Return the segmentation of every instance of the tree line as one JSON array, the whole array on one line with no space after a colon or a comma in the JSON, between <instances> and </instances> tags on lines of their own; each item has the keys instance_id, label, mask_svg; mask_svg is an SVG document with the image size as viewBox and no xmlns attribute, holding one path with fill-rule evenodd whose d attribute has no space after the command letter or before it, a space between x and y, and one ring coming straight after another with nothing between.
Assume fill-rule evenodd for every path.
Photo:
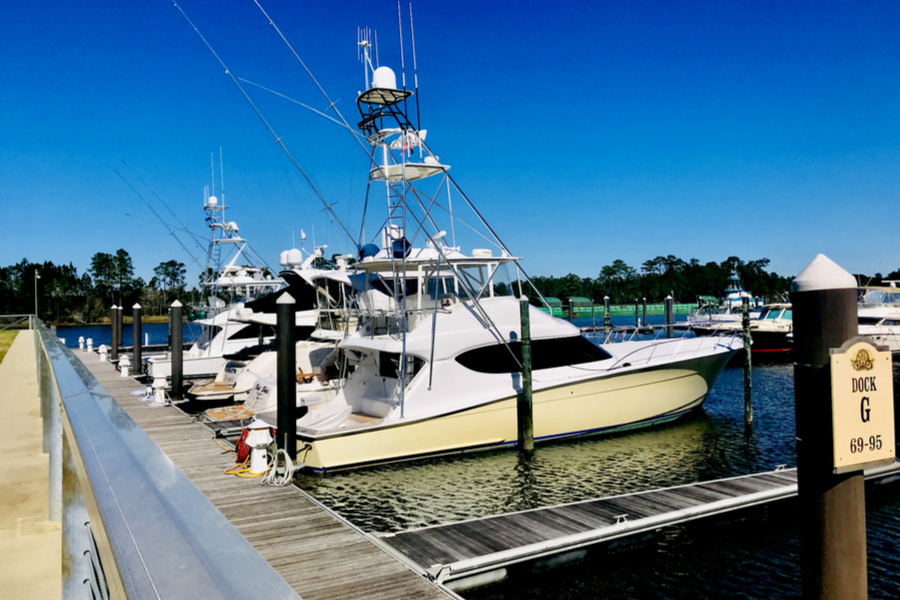
<instances>
[{"instance_id":1,"label":"tree line","mask_svg":"<svg viewBox=\"0 0 900 600\"><path fill-rule=\"evenodd\" d=\"M52 262L32 263L24 258L16 264L0 268L0 314L34 314L36 291L39 316L47 322L66 323L95 323L108 316L112 304L129 308L140 302L144 315L165 315L170 304L177 299L187 306L198 306L203 295L197 286L187 290L185 264L175 260L164 261L153 269L153 277L148 281L135 277L131 256L122 248L113 254L96 252L86 273L79 274L73 265L56 265ZM541 294L562 299L573 296L589 298L599 305L607 295L612 304L628 304L641 297L657 303L671 293L676 302L692 303L701 295L721 298L728 287L731 272L737 273L745 290L768 301L778 301L788 293L792 278L766 271L770 261L764 258L747 262L733 256L720 263L712 262L701 264L697 259L683 260L669 254L645 261L638 269L619 260L602 267L596 279L570 274L562 277L536 276L531 279ZM900 279L900 268L884 276L856 275L861 285L879 285L884 279ZM323 269L334 266L321 258Z\"/></svg>"},{"instance_id":2,"label":"tree line","mask_svg":"<svg viewBox=\"0 0 900 600\"><path fill-rule=\"evenodd\" d=\"M763 258L746 262L733 255L720 263L710 262L702 264L696 259L685 260L669 255L647 260L638 268L627 265L623 260L617 259L610 265L603 266L596 278L582 277L572 274L561 277L532 277L533 282L542 295L563 299L574 296L588 298L601 305L605 296L609 296L611 304L629 304L644 297L651 302L660 302L671 293L676 302L693 303L700 296L711 296L721 299L729 286L731 273L736 271L744 290L769 302L781 301L789 292L792 279L766 270L771 260ZM880 273L871 276L856 274L859 285L880 285L882 280L900 278L900 268L885 276Z\"/></svg>"},{"instance_id":3,"label":"tree line","mask_svg":"<svg viewBox=\"0 0 900 600\"><path fill-rule=\"evenodd\" d=\"M24 258L16 264L0 268L0 314L34 314L36 297L39 317L48 322L65 323L95 323L108 316L112 304L125 307L127 313L135 303L141 303L144 315L166 315L169 304L177 299L186 305L197 304L201 294L196 287L187 291L185 279L186 271L184 264L175 260L164 261L153 269L154 276L146 282L140 277L135 277L132 258L123 248L113 254L96 252L87 271L79 275L73 264L57 265L50 261L33 263Z\"/></svg>"}]
</instances>

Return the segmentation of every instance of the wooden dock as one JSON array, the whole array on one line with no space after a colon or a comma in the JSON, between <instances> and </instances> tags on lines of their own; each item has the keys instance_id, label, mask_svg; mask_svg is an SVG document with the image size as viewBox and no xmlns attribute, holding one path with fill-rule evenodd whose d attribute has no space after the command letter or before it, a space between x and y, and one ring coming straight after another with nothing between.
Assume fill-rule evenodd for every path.
<instances>
[{"instance_id":1,"label":"wooden dock","mask_svg":"<svg viewBox=\"0 0 900 600\"><path fill-rule=\"evenodd\" d=\"M101 361L96 353L81 352L76 350L75 354L105 389L187 477L191 480L304 600L360 598L379 599L445 599L458 597L383 550L380 541L354 527L294 487L278 488L260 485L259 480L225 475L224 471L234 465L234 458L216 445L211 431L174 407L150 407L130 393L145 388L129 377L123 377L110 363Z\"/></svg>"},{"instance_id":2,"label":"wooden dock","mask_svg":"<svg viewBox=\"0 0 900 600\"><path fill-rule=\"evenodd\" d=\"M418 565L437 581L445 583L455 590L503 579L506 566L562 554L580 556L586 546L653 532L660 528L793 497L797 495L796 468L769 472L574 503L458 522L385 535L382 539L410 561ZM900 462L866 473L867 479L900 479Z\"/></svg>"}]
</instances>

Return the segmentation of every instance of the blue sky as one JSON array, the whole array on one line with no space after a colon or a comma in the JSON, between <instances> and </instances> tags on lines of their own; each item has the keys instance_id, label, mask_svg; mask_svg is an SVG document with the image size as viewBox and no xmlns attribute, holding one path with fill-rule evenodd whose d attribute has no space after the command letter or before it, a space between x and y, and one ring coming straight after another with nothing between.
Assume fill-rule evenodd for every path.
<instances>
[{"instance_id":1,"label":"blue sky","mask_svg":"<svg viewBox=\"0 0 900 600\"><path fill-rule=\"evenodd\" d=\"M621 258L634 267L660 254L717 262L734 255L747 260L769 257L772 271L794 276L821 251L851 272L886 273L900 267L895 221L900 185L900 7L897 3L761 2L578 2L526 3L414 2L421 117L431 146L530 274L597 276L602 266ZM210 155L222 149L229 218L272 266L302 230L330 253L353 251L195 32L169 1L71 3L42 1L4 4L0 26L0 189L3 219L0 265L28 260L72 263L83 273L94 253L127 249L145 280L158 263L174 258L188 264L190 283L200 270L116 170L173 226L179 224L155 198L160 196L186 226L205 237L201 189L210 182ZM356 122L355 96L364 83L355 43L358 25L377 30L380 62L400 72L396 2L309 3L259 0L349 120ZM251 0L184 0L179 4L235 74L322 110L327 104ZM365 191L367 164L347 133L309 111L251 86L248 91L336 211L355 227ZM202 250L188 246L202 263Z\"/></svg>"}]
</instances>

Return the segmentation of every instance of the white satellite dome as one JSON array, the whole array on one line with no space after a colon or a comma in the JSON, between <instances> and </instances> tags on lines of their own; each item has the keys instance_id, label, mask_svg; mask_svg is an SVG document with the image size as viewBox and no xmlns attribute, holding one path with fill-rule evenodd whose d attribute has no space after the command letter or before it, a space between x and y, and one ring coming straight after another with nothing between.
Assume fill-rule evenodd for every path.
<instances>
[{"instance_id":1,"label":"white satellite dome","mask_svg":"<svg viewBox=\"0 0 900 600\"><path fill-rule=\"evenodd\" d=\"M391 68L383 66L376 69L373 74L373 88L390 89L394 90L397 89L396 84L396 76Z\"/></svg>"},{"instance_id":2,"label":"white satellite dome","mask_svg":"<svg viewBox=\"0 0 900 600\"><path fill-rule=\"evenodd\" d=\"M292 249L283 251L280 256L280 264L285 267L300 267L303 263L302 252L298 249L294 248Z\"/></svg>"},{"instance_id":3,"label":"white satellite dome","mask_svg":"<svg viewBox=\"0 0 900 600\"><path fill-rule=\"evenodd\" d=\"M237 233L239 229L238 228L238 224L237 226L236 222L232 221L233 222L228 222L225 226L225 230L229 232L233 232Z\"/></svg>"},{"instance_id":4,"label":"white satellite dome","mask_svg":"<svg viewBox=\"0 0 900 600\"><path fill-rule=\"evenodd\" d=\"M218 202L218 199L214 196L210 196L207 201L207 205L213 207L217 206Z\"/></svg>"}]
</instances>

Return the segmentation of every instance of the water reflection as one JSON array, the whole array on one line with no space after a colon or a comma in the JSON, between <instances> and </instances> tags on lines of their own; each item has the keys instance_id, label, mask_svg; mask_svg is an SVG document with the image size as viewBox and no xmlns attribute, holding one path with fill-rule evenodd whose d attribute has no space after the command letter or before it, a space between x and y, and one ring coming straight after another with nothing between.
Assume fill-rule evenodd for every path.
<instances>
[{"instance_id":1,"label":"water reflection","mask_svg":"<svg viewBox=\"0 0 900 600\"><path fill-rule=\"evenodd\" d=\"M755 424L747 429L743 422L743 370L727 367L703 408L674 423L626 434L539 445L530 457L511 450L467 454L324 476L302 475L298 483L306 491L360 527L370 532L389 532L559 504L772 469L781 464L794 465L793 374L791 365L775 365L754 370Z\"/></svg>"}]
</instances>

